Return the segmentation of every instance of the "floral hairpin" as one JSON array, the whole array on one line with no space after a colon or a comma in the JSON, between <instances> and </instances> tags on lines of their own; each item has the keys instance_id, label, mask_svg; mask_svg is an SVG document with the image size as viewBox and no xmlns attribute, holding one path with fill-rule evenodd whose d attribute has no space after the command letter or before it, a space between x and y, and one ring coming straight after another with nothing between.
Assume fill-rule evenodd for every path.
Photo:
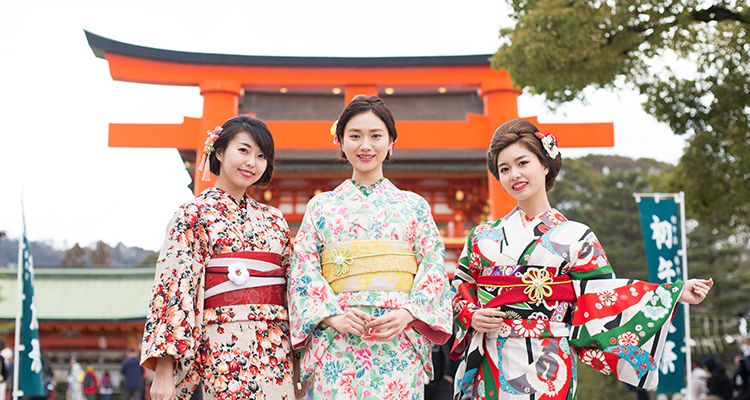
<instances>
[{"instance_id":1,"label":"floral hairpin","mask_svg":"<svg viewBox=\"0 0 750 400\"><path fill-rule=\"evenodd\" d=\"M333 137L333 141L334 145L338 145L339 144L337 135L336 134L338 120L335 120L330 129L330 132Z\"/></svg>"},{"instance_id":2,"label":"floral hairpin","mask_svg":"<svg viewBox=\"0 0 750 400\"><path fill-rule=\"evenodd\" d=\"M545 150L551 159L556 159L559 154L559 150L557 142L557 138L553 134L549 133L543 134L539 132L535 132L535 136L540 139Z\"/></svg>"},{"instance_id":3,"label":"floral hairpin","mask_svg":"<svg viewBox=\"0 0 750 400\"><path fill-rule=\"evenodd\" d=\"M202 181L209 181L210 179L209 157L211 153L215 151L214 146L215 141L218 139L223 129L222 127L216 126L213 131L208 129L207 134L207 138L204 144L203 155L200 163L199 164L198 169L203 172Z\"/></svg>"}]
</instances>

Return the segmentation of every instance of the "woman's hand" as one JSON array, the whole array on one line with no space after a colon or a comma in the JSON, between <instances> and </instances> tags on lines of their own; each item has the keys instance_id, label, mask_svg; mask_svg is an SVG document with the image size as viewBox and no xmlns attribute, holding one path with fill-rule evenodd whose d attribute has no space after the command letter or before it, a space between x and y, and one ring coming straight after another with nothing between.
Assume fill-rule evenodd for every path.
<instances>
[{"instance_id":1,"label":"woman's hand","mask_svg":"<svg viewBox=\"0 0 750 400\"><path fill-rule=\"evenodd\" d=\"M500 328L506 313L494 308L483 309L476 310L473 314L471 322L471 327L476 331L485 333L494 331Z\"/></svg>"},{"instance_id":2,"label":"woman's hand","mask_svg":"<svg viewBox=\"0 0 750 400\"><path fill-rule=\"evenodd\" d=\"M174 358L171 356L165 356L158 359L156 365L155 376L150 388L150 395L152 400L172 400L174 396L175 386L173 375L174 369Z\"/></svg>"},{"instance_id":3,"label":"woman's hand","mask_svg":"<svg viewBox=\"0 0 750 400\"><path fill-rule=\"evenodd\" d=\"M322 322L332 327L341 333L349 333L360 336L367 332L367 324L373 319L370 315L356 308L349 308L346 314L341 314L325 318Z\"/></svg>"},{"instance_id":4,"label":"woman's hand","mask_svg":"<svg viewBox=\"0 0 750 400\"><path fill-rule=\"evenodd\" d=\"M414 318L408 310L402 309L393 310L372 320L367 324L367 328L374 331L371 335L381 341L389 341L396 338Z\"/></svg>"},{"instance_id":5,"label":"woman's hand","mask_svg":"<svg viewBox=\"0 0 750 400\"><path fill-rule=\"evenodd\" d=\"M707 280L691 279L685 282L683 290L678 300L678 301L690 304L699 304L704 300L713 284L712 279Z\"/></svg>"}]
</instances>

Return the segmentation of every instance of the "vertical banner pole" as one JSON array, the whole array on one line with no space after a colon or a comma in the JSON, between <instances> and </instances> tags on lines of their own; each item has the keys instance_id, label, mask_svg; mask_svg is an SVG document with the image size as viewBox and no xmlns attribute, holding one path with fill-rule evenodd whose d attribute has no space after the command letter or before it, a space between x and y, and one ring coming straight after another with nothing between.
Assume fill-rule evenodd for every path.
<instances>
[{"instance_id":1,"label":"vertical banner pole","mask_svg":"<svg viewBox=\"0 0 750 400\"><path fill-rule=\"evenodd\" d=\"M22 321L21 321L23 309L24 294L22 277L23 259L23 248L24 244L23 239L25 236L25 217L23 207L23 199L21 199L23 226L23 235L19 242L19 254L17 268L17 307L15 323L14 348L13 369L13 385L12 398L16 400L23 396L23 393L20 389L19 384L20 356L23 349L20 340Z\"/></svg>"},{"instance_id":2,"label":"vertical banner pole","mask_svg":"<svg viewBox=\"0 0 750 400\"><path fill-rule=\"evenodd\" d=\"M690 316L688 303L683 303L685 323L685 342L686 350L685 354L686 370L686 387L687 391L686 396L687 400L693 400L692 379L692 362L691 358L692 346L692 342L690 328ZM686 227L685 202L685 194L681 190L677 197L680 207L681 240L682 276L685 281L689 280L688 273L687 250Z\"/></svg>"}]
</instances>

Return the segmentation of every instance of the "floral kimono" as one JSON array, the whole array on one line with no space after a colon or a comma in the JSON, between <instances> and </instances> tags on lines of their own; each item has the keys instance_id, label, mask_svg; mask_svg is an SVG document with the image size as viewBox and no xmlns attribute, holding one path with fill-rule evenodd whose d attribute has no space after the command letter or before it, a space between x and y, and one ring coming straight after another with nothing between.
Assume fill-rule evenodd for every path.
<instances>
[{"instance_id":1,"label":"floral kimono","mask_svg":"<svg viewBox=\"0 0 750 400\"><path fill-rule=\"evenodd\" d=\"M290 235L286 221L277 209L258 203L245 194L238 204L225 192L217 188L209 188L179 209L169 224L166 239L158 259L154 287L143 338L142 365L154 371L158 357L171 356L175 359L175 399L189 399L198 384L202 382L204 398L228 400L245 399L293 399L294 395L285 288L285 277L291 257Z\"/></svg>"},{"instance_id":2,"label":"floral kimono","mask_svg":"<svg viewBox=\"0 0 750 400\"><path fill-rule=\"evenodd\" d=\"M657 367L671 319L684 282L660 285L615 278L607 257L593 232L585 225L568 220L553 208L533 218L528 217L517 207L502 219L483 224L473 229L468 238L452 283L455 293L453 304L456 339L451 356L461 359L455 382L455 398L473 392L476 399L574 399L576 394L576 361L578 356L585 364L637 387L655 388L658 378ZM506 313L500 328L495 332L479 333L470 328L472 315L478 308L498 308Z\"/></svg>"},{"instance_id":3,"label":"floral kimono","mask_svg":"<svg viewBox=\"0 0 750 400\"><path fill-rule=\"evenodd\" d=\"M303 348L301 364L301 381L312 377L314 398L331 399L423 399L423 385L432 379L431 342L446 343L451 331L450 290L443 264L444 248L427 203L424 199L413 193L399 190L389 180L385 179L367 190L348 179L334 190L314 197L309 203L294 245L295 256L290 279L290 303L292 340L295 348ZM397 309L407 309L415 318L397 338L387 342L376 340L371 331L361 336L340 333L321 322L327 317L346 313L348 307L355 307L375 317Z\"/></svg>"}]
</instances>

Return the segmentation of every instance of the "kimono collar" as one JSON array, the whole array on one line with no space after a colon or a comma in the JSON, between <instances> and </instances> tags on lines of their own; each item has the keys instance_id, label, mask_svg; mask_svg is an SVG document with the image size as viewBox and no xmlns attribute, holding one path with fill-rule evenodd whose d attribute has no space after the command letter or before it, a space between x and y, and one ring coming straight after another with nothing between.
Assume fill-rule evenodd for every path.
<instances>
[{"instance_id":1,"label":"kimono collar","mask_svg":"<svg viewBox=\"0 0 750 400\"><path fill-rule=\"evenodd\" d=\"M558 210L554 208L550 208L540 213L535 216L530 218L520 207L516 206L505 218L509 217L515 213L519 215L520 220L525 227L529 224L533 224L535 220L539 219L545 224L549 226L554 226L568 221Z\"/></svg>"},{"instance_id":2,"label":"kimono collar","mask_svg":"<svg viewBox=\"0 0 750 400\"><path fill-rule=\"evenodd\" d=\"M202 194L215 200L225 205L230 209L236 208L244 212L247 208L249 204L256 203L247 193L244 193L242 198L238 202L230 195L225 191L216 187L212 187L205 190Z\"/></svg>"},{"instance_id":3,"label":"kimono collar","mask_svg":"<svg viewBox=\"0 0 750 400\"><path fill-rule=\"evenodd\" d=\"M376 223L384 221L388 205L383 202L383 198L375 195L391 192L395 193L399 191L388 179L385 179L373 189L368 197L360 191L350 179L347 179L333 191L341 203L347 208L352 211L348 221L369 231Z\"/></svg>"},{"instance_id":4,"label":"kimono collar","mask_svg":"<svg viewBox=\"0 0 750 400\"><path fill-rule=\"evenodd\" d=\"M369 197L373 194L378 194L392 190L399 190L391 181L386 178L383 178L372 190L368 195L365 195L357 186L352 179L347 179L334 190L334 193L343 200L350 201L361 201Z\"/></svg>"},{"instance_id":5,"label":"kimono collar","mask_svg":"<svg viewBox=\"0 0 750 400\"><path fill-rule=\"evenodd\" d=\"M349 180L366 196L368 196L373 193L379 184L383 182L386 178L381 178L375 182L371 184L366 186L360 183L353 179Z\"/></svg>"}]
</instances>

